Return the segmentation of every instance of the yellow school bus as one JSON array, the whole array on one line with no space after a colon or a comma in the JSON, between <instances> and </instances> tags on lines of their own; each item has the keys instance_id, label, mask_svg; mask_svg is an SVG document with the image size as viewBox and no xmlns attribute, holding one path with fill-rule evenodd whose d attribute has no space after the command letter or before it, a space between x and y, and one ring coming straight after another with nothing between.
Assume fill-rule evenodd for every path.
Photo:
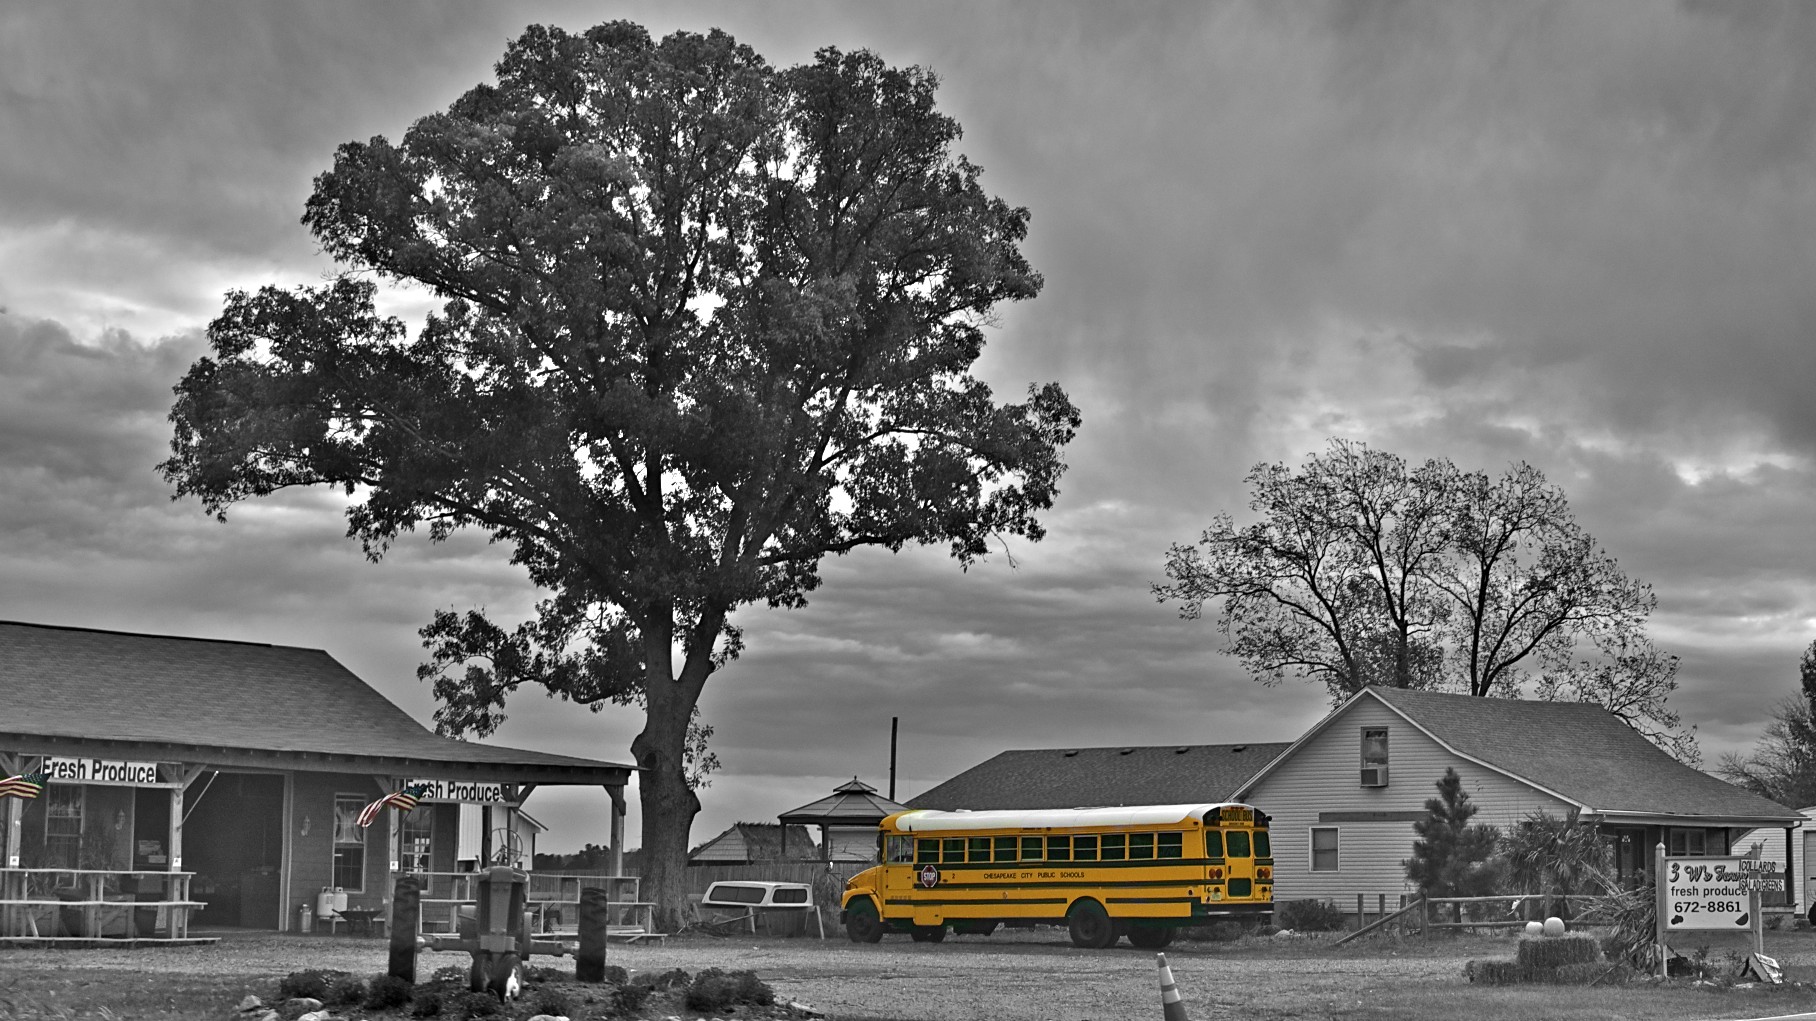
<instances>
[{"instance_id":1,"label":"yellow school bus","mask_svg":"<svg viewBox=\"0 0 1816 1021\"><path fill-rule=\"evenodd\" d=\"M1139 948L1165 947L1177 928L1228 919L1265 921L1272 913L1272 860L1265 814L1247 804L1222 803L1052 810L982 811L913 810L890 815L879 825L880 864L849 879L843 896L841 917L852 941L876 943L885 932L908 932L918 942L939 942L947 932L988 935L1000 924L1065 924L1075 946L1108 948L1124 935Z\"/></svg>"}]
</instances>

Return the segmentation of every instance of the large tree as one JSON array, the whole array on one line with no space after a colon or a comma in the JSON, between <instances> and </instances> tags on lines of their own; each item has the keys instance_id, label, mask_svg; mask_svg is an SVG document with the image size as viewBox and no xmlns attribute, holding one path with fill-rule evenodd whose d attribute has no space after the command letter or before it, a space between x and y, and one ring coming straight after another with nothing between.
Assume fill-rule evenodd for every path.
<instances>
[{"instance_id":1,"label":"large tree","mask_svg":"<svg viewBox=\"0 0 1816 1021\"><path fill-rule=\"evenodd\" d=\"M834 49L780 71L720 31L652 38L639 26L617 21L578 34L533 26L506 49L494 85L480 85L402 136L343 144L307 202L303 223L349 273L323 286L230 293L208 332L214 355L197 361L177 388L167 479L219 517L234 502L295 486L332 485L350 495L349 531L375 559L405 531L425 527L433 540L470 526L503 543L544 594L534 619L509 627L478 612L441 611L423 630L444 733L490 733L510 692L529 682L582 705L639 705L646 723L630 748L640 773L646 881L665 924L677 924L690 822L700 807L687 772L690 727L706 680L741 650L733 610L748 603L797 608L818 585L820 558L866 546L942 543L967 564L1003 535L1039 540L1079 416L1057 384L1030 388L1025 402L1001 404L971 372L998 304L1034 297L1041 281L1019 252L1029 214L985 193L976 167L952 150L960 126L936 108L933 74ZM375 312L375 280L423 285L444 301L417 332Z\"/></svg>"},{"instance_id":2,"label":"large tree","mask_svg":"<svg viewBox=\"0 0 1816 1021\"><path fill-rule=\"evenodd\" d=\"M1776 707L1761 739L1751 754L1743 756L1733 753L1723 754L1714 772L1724 779L1785 805L1800 808L1816 805L1816 640L1803 653L1799 665L1799 692L1781 701Z\"/></svg>"},{"instance_id":3,"label":"large tree","mask_svg":"<svg viewBox=\"0 0 1816 1021\"><path fill-rule=\"evenodd\" d=\"M1179 601L1181 616L1196 620L1213 604L1230 651L1257 679L1272 685L1291 675L1323 683L1336 701L1372 684L1459 691L1478 696L1520 694L1536 676L1538 698L1578 698L1607 705L1673 752L1693 756L1695 750L1662 700L1675 686L1675 661L1647 645L1642 627L1655 602L1648 586L1630 579L1572 516L1565 495L1532 466L1517 463L1498 476L1463 471L1444 458L1413 466L1401 457L1355 442L1335 440L1297 469L1279 463L1257 465L1246 478L1256 521L1239 527L1229 513L1218 514L1196 544L1174 544L1166 555L1166 582L1153 586L1158 599Z\"/></svg>"}]
</instances>

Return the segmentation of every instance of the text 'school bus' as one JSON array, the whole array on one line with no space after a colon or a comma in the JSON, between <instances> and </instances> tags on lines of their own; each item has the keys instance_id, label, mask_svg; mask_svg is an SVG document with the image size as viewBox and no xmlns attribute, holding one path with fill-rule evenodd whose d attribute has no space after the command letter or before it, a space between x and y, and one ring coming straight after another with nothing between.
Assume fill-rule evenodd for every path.
<instances>
[{"instance_id":1,"label":"text 'school bus'","mask_svg":"<svg viewBox=\"0 0 1816 1021\"><path fill-rule=\"evenodd\" d=\"M989 934L1000 924L1065 923L1075 946L1106 948L1126 934L1137 947L1158 948L1169 944L1176 928L1229 919L1267 920L1272 914L1272 860L1265 814L1248 805L1225 803L1022 811L906 811L886 817L880 825L881 864L850 878L842 899L842 919L853 942L877 942L886 931L907 932L920 943L942 941L948 927L960 934Z\"/></svg>"}]
</instances>

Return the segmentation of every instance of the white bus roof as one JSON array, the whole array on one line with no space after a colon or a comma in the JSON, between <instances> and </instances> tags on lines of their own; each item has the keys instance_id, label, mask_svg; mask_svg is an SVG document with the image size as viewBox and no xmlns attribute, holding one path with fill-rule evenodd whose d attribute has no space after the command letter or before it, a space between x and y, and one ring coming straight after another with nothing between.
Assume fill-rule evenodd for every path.
<instances>
[{"instance_id":1,"label":"white bus roof","mask_svg":"<svg viewBox=\"0 0 1816 1021\"><path fill-rule=\"evenodd\" d=\"M1207 804L1190 804L1059 809L964 811L912 810L894 815L892 825L897 832L921 832L1029 828L1103 827L1178 824L1188 820L1199 821L1223 807L1253 807L1233 802Z\"/></svg>"}]
</instances>

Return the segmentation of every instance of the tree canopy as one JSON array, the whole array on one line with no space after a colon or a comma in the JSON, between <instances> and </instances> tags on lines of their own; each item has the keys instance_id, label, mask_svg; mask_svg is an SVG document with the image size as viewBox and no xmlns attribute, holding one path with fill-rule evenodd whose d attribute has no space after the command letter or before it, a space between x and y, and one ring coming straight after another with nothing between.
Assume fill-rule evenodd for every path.
<instances>
[{"instance_id":1,"label":"tree canopy","mask_svg":"<svg viewBox=\"0 0 1816 1021\"><path fill-rule=\"evenodd\" d=\"M1799 691L1781 701L1776 707L1761 739L1749 755L1726 753L1719 760L1714 772L1723 779L1787 806L1801 808L1816 804L1816 640L1805 649L1799 663Z\"/></svg>"},{"instance_id":2,"label":"tree canopy","mask_svg":"<svg viewBox=\"0 0 1816 1021\"><path fill-rule=\"evenodd\" d=\"M1418 464L1356 442L1335 440L1297 469L1279 463L1257 465L1246 477L1256 521L1239 527L1229 513L1219 513L1197 543L1170 546L1157 598L1178 601L1183 618L1198 619L1212 603L1230 652L1261 682L1274 685L1290 675L1323 683L1336 701L1372 684L1507 696L1531 692L1541 698L1591 700L1612 710L1669 751L1693 757L1695 748L1664 699L1675 686L1676 659L1651 646L1643 626L1656 601L1648 585L1632 580L1573 518L1565 494L1532 465L1514 464L1498 476L1462 470L1441 457Z\"/></svg>"},{"instance_id":3,"label":"tree canopy","mask_svg":"<svg viewBox=\"0 0 1816 1021\"><path fill-rule=\"evenodd\" d=\"M476 610L443 610L423 629L443 732L487 734L500 722L507 694L528 682L586 706L637 704L647 719L635 743L650 888L670 925L683 902L680 877L702 764L695 712L706 678L740 653L733 610L750 603L799 608L820 582L819 559L861 547L943 543L962 564L985 555L997 536L1043 537L1037 514L1051 507L1079 415L1057 383L1029 387L1025 401L1002 403L971 372L999 304L1035 297L1042 281L1020 253L1030 214L984 192L977 167L953 151L960 125L936 108L933 74L828 47L800 66L777 70L722 31L652 38L638 25L613 21L578 34L533 25L505 50L496 75L402 135L342 144L308 200L302 222L347 272L323 286L230 293L208 332L212 350L177 385L166 479L220 517L232 503L296 486L333 485L349 495L348 530L373 558L413 528L438 541L467 526L489 533L545 594L534 619L511 626ZM376 282L425 286L443 302L417 331L375 309Z\"/></svg>"}]
</instances>

